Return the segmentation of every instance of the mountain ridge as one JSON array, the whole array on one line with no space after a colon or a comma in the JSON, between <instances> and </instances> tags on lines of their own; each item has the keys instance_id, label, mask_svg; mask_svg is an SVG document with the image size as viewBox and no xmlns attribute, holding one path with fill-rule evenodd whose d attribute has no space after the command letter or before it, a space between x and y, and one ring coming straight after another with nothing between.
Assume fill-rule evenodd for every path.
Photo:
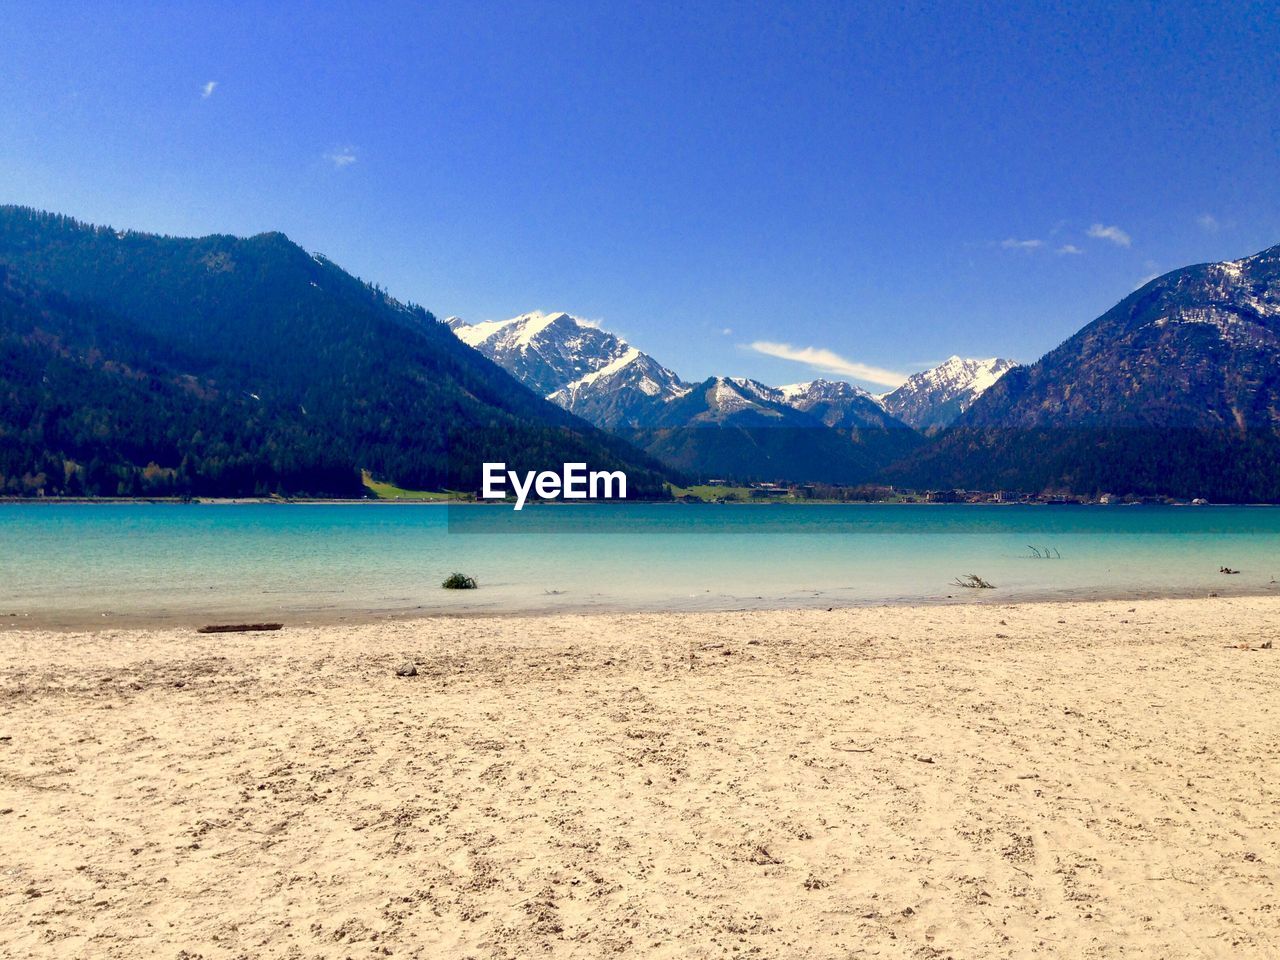
<instances>
[{"instance_id":1,"label":"mountain ridge","mask_svg":"<svg viewBox=\"0 0 1280 960\"><path fill-rule=\"evenodd\" d=\"M695 386L617 335L563 311L548 313L533 311L508 319L470 324L455 316L443 321L462 340L511 372L516 378L558 404L606 429L646 427L670 419L662 412L665 405L688 394ZM829 425L898 427L891 413L867 391L845 381L818 379L781 388L743 377L719 377L769 400L807 411L822 406L824 415L836 408ZM644 396L607 403L604 394L635 390Z\"/></svg>"},{"instance_id":2,"label":"mountain ridge","mask_svg":"<svg viewBox=\"0 0 1280 960\"><path fill-rule=\"evenodd\" d=\"M866 391L842 381L815 380L782 390L749 378L716 376L691 384L618 336L563 312L547 313L536 311L505 320L470 325L454 317L445 322L456 335L557 404L622 437L679 471L696 475L859 483L915 446L914 433L882 408Z\"/></svg>"},{"instance_id":3,"label":"mountain ridge","mask_svg":"<svg viewBox=\"0 0 1280 960\"><path fill-rule=\"evenodd\" d=\"M480 460L521 458L531 470L567 460L626 467L641 491L662 491L662 463L689 474L847 483L883 480L915 487L1183 496L1238 501L1280 501L1280 244L1241 259L1186 266L1148 282L1032 364L951 358L878 399L847 381L820 379L775 387L744 377L713 377L693 384L602 327L560 311L473 325L398 300L274 231L249 237L174 238L88 225L53 213L0 206L0 399L0 492L358 496L360 469L408 488L470 487ZM482 354L485 345L519 372L518 378Z\"/></svg>"}]
</instances>

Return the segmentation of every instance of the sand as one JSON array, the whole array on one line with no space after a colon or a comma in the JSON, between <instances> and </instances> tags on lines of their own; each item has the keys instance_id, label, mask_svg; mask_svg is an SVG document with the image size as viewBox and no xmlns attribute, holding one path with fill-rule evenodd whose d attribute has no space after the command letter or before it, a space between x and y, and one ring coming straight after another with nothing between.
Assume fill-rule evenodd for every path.
<instances>
[{"instance_id":1,"label":"sand","mask_svg":"<svg viewBox=\"0 0 1280 960\"><path fill-rule=\"evenodd\" d=\"M420 620L207 637L185 630L72 633L17 631L0 635L0 953L3 957L911 957L1267 957L1280 951L1280 651L1251 649L1280 634L1280 599L1216 599L1194 601L909 607L792 612ZM395 676L408 659L418 676Z\"/></svg>"}]
</instances>

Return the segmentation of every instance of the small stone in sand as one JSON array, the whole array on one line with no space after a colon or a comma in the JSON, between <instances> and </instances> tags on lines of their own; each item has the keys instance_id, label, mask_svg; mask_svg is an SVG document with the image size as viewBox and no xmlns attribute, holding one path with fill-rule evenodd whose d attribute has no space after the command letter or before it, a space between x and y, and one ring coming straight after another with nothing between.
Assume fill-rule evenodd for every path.
<instances>
[{"instance_id":1,"label":"small stone in sand","mask_svg":"<svg viewBox=\"0 0 1280 960\"><path fill-rule=\"evenodd\" d=\"M396 669L396 675L400 677L413 677L417 676L416 664L412 661L406 661Z\"/></svg>"}]
</instances>

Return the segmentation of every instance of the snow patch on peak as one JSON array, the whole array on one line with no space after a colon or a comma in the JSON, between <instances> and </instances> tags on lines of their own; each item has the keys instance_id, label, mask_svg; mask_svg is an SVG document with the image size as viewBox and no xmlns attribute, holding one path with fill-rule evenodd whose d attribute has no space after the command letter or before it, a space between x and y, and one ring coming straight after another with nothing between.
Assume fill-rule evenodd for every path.
<instances>
[{"instance_id":1,"label":"snow patch on peak","mask_svg":"<svg viewBox=\"0 0 1280 960\"><path fill-rule=\"evenodd\" d=\"M730 377L728 378L718 378L738 389L742 394L768 401L774 401L778 399L777 390L750 378Z\"/></svg>"},{"instance_id":2,"label":"snow patch on peak","mask_svg":"<svg viewBox=\"0 0 1280 960\"><path fill-rule=\"evenodd\" d=\"M971 359L953 355L933 368L914 374L900 387L875 399L887 410L917 429L929 429L945 426L966 410L1006 373L1018 364L1002 358Z\"/></svg>"},{"instance_id":3,"label":"snow patch on peak","mask_svg":"<svg viewBox=\"0 0 1280 960\"><path fill-rule=\"evenodd\" d=\"M581 377L564 388L571 393L583 387L591 385L597 381L611 376L637 360L644 355L638 349L628 346L624 353L608 364Z\"/></svg>"},{"instance_id":4,"label":"snow patch on peak","mask_svg":"<svg viewBox=\"0 0 1280 960\"><path fill-rule=\"evenodd\" d=\"M563 311L554 312L532 311L509 319L468 324L459 317L450 317L444 323L453 329L460 339L472 347L477 347L503 332L514 333L514 338L507 340L507 345L513 348L526 349L534 343L541 334L554 324L564 321L582 329L599 329L599 325L573 316Z\"/></svg>"},{"instance_id":5,"label":"snow patch on peak","mask_svg":"<svg viewBox=\"0 0 1280 960\"><path fill-rule=\"evenodd\" d=\"M751 401L742 394L743 384L748 381L737 378L716 377L709 392L708 400L711 406L718 410L725 412L731 412L743 409L751 405Z\"/></svg>"},{"instance_id":6,"label":"snow patch on peak","mask_svg":"<svg viewBox=\"0 0 1280 960\"><path fill-rule=\"evenodd\" d=\"M991 358L986 360L978 361L969 384L969 389L975 399L996 383L1004 373L1016 365L1009 361L1003 361L998 358Z\"/></svg>"},{"instance_id":7,"label":"snow patch on peak","mask_svg":"<svg viewBox=\"0 0 1280 960\"><path fill-rule=\"evenodd\" d=\"M459 339L473 347L477 347L507 327L518 322L520 317L508 320L498 321L487 321L471 325L460 325L453 328Z\"/></svg>"},{"instance_id":8,"label":"snow patch on peak","mask_svg":"<svg viewBox=\"0 0 1280 960\"><path fill-rule=\"evenodd\" d=\"M836 400L860 397L862 398L875 399L868 391L845 380L830 380L819 378L808 382L785 385L775 388L775 392L788 404L806 400Z\"/></svg>"},{"instance_id":9,"label":"snow patch on peak","mask_svg":"<svg viewBox=\"0 0 1280 960\"><path fill-rule=\"evenodd\" d=\"M563 318L573 321L572 317L563 312L551 313L534 312L518 318L511 322L519 324L520 332L514 343L517 347L527 348L540 334L550 326Z\"/></svg>"},{"instance_id":10,"label":"snow patch on peak","mask_svg":"<svg viewBox=\"0 0 1280 960\"><path fill-rule=\"evenodd\" d=\"M969 359L953 356L937 366L912 376L904 386L926 384L975 391L975 396L983 392L998 380L1000 376L1015 364L999 358Z\"/></svg>"},{"instance_id":11,"label":"snow patch on peak","mask_svg":"<svg viewBox=\"0 0 1280 960\"><path fill-rule=\"evenodd\" d=\"M783 385L776 388L786 402L806 395L815 381Z\"/></svg>"}]
</instances>

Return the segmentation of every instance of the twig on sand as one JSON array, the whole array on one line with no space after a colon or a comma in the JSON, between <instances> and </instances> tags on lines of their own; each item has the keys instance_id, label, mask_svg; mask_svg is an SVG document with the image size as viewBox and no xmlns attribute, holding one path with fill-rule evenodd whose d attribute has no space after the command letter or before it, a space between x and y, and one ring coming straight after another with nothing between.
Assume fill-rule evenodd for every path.
<instances>
[{"instance_id":1,"label":"twig on sand","mask_svg":"<svg viewBox=\"0 0 1280 960\"><path fill-rule=\"evenodd\" d=\"M283 623L270 623L235 624L213 625L207 625L200 628L196 632L203 634L241 632L251 632L274 631L282 629Z\"/></svg>"},{"instance_id":2,"label":"twig on sand","mask_svg":"<svg viewBox=\"0 0 1280 960\"><path fill-rule=\"evenodd\" d=\"M1175 880L1187 884L1197 886L1204 886L1197 881L1191 880L1178 876L1174 870L1170 868L1168 876L1159 876L1146 878L1148 881Z\"/></svg>"},{"instance_id":3,"label":"twig on sand","mask_svg":"<svg viewBox=\"0 0 1280 960\"><path fill-rule=\"evenodd\" d=\"M860 747L849 745L842 746L840 743L833 743L831 748L842 752L863 753L868 753L873 752L875 746Z\"/></svg>"}]
</instances>

